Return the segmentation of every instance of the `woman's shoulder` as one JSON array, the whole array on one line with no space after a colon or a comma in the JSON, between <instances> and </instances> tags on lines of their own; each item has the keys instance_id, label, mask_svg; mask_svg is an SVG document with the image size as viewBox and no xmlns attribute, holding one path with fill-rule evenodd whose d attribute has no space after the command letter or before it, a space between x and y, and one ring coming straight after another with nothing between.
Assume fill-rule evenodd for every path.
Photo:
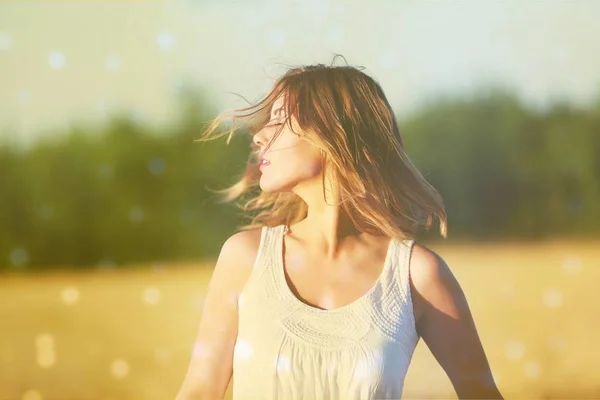
<instances>
[{"instance_id":1,"label":"woman's shoulder","mask_svg":"<svg viewBox=\"0 0 600 400\"><path fill-rule=\"evenodd\" d=\"M213 272L209 286L214 287L217 292L226 293L230 293L233 297L237 296L244 286L251 273L258 250L261 233L261 229L252 229L240 231L230 236L223 244L215 266Z\"/></svg>"},{"instance_id":2,"label":"woman's shoulder","mask_svg":"<svg viewBox=\"0 0 600 400\"><path fill-rule=\"evenodd\" d=\"M255 228L246 230L239 231L230 236L224 243L221 250L221 254L227 258L232 259L237 259L237 261L249 261L251 267L258 252L260 243L262 228ZM247 265L247 262L242 263Z\"/></svg>"},{"instance_id":3,"label":"woman's shoulder","mask_svg":"<svg viewBox=\"0 0 600 400\"><path fill-rule=\"evenodd\" d=\"M436 309L444 309L445 305L460 300L464 295L459 283L446 262L441 256L434 251L424 246L415 243L411 252L410 267L410 276L411 288L413 291L413 301L415 308L416 320L426 310L432 306Z\"/></svg>"},{"instance_id":4,"label":"woman's shoulder","mask_svg":"<svg viewBox=\"0 0 600 400\"><path fill-rule=\"evenodd\" d=\"M424 290L440 285L444 285L448 280L453 278L450 268L443 258L434 251L418 243L414 243L411 253L410 266L410 273L411 279L416 288Z\"/></svg>"}]
</instances>

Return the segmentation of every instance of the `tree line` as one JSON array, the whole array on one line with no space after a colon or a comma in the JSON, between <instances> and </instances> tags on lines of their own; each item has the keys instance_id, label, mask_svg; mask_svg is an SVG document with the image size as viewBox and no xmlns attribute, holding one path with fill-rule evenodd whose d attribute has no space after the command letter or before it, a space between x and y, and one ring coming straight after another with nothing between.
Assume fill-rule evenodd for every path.
<instances>
[{"instance_id":1,"label":"tree line","mask_svg":"<svg viewBox=\"0 0 600 400\"><path fill-rule=\"evenodd\" d=\"M68 132L42 139L26 149L0 144L0 270L45 269L56 267L107 267L171 260L216 257L223 241L245 220L240 210L233 205L220 204L211 189L218 189L235 181L244 169L251 139L240 134L226 146L225 139L205 143L193 142L216 113L209 100L196 90L187 90L181 98L180 113L168 127L159 129L140 122L128 115L115 115L102 127L74 126ZM565 102L557 102L542 111L527 107L515 95L499 90L486 90L466 97L438 98L399 122L405 146L414 163L444 197L449 219L449 240L543 239L549 237L598 236L600 232L600 101L588 107L576 107ZM422 240L431 240L431 235L423 234Z\"/></svg>"}]
</instances>

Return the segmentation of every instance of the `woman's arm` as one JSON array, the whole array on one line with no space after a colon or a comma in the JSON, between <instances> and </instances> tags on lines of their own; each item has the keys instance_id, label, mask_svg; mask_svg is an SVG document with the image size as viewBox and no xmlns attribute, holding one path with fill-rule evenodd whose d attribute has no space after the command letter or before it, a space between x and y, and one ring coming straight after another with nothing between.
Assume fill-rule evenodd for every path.
<instances>
[{"instance_id":1,"label":"woman's arm","mask_svg":"<svg viewBox=\"0 0 600 400\"><path fill-rule=\"evenodd\" d=\"M233 351L237 336L238 318L237 299L251 271L256 256L257 246L257 233L259 238L260 233L249 231L243 231L231 236L223 245L210 281L204 305L198 332L187 373L184 381L177 395L176 400L210 400L223 399L232 375Z\"/></svg>"},{"instance_id":2,"label":"woman's arm","mask_svg":"<svg viewBox=\"0 0 600 400\"><path fill-rule=\"evenodd\" d=\"M410 272L417 330L433 354L448 376L459 398L498 399L503 398L495 383L465 296L458 282L443 259L432 251L421 246L415 245L411 259Z\"/></svg>"}]
</instances>

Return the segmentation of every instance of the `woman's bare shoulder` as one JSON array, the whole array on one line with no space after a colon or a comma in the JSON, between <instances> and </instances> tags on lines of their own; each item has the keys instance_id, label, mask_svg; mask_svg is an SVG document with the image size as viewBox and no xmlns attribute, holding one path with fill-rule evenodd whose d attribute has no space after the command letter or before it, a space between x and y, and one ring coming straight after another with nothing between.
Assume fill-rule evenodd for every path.
<instances>
[{"instance_id":1,"label":"woman's bare shoulder","mask_svg":"<svg viewBox=\"0 0 600 400\"><path fill-rule=\"evenodd\" d=\"M229 299L237 296L246 283L252 271L257 254L260 241L261 229L248 230L240 231L232 235L224 242L214 268L209 286L209 296L213 293L219 293L219 296L226 292Z\"/></svg>"},{"instance_id":2,"label":"woman's bare shoulder","mask_svg":"<svg viewBox=\"0 0 600 400\"><path fill-rule=\"evenodd\" d=\"M446 286L450 284L454 281L454 277L448 265L442 257L434 251L422 245L415 243L412 251L410 265L411 263L410 271L411 279L416 287L421 292L430 289L436 289L442 286Z\"/></svg>"},{"instance_id":3,"label":"woman's bare shoulder","mask_svg":"<svg viewBox=\"0 0 600 400\"><path fill-rule=\"evenodd\" d=\"M258 252L261 236L261 228L256 228L254 229L240 231L230 236L223 244L219 258L223 260L228 265L236 269L252 269L255 260Z\"/></svg>"},{"instance_id":4,"label":"woman's bare shoulder","mask_svg":"<svg viewBox=\"0 0 600 400\"><path fill-rule=\"evenodd\" d=\"M415 306L417 317L432 306L439 309L443 304L447 304L458 301L464 296L460 285L445 260L438 254L432 250L422 245L415 244L412 251L410 263L410 274L411 288L413 291L413 303Z\"/></svg>"}]
</instances>

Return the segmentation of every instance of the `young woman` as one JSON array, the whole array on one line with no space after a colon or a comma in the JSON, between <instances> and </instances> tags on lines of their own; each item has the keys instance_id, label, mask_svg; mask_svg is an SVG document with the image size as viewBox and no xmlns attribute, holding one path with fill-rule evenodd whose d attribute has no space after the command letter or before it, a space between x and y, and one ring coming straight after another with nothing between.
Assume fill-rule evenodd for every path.
<instances>
[{"instance_id":1,"label":"young woman","mask_svg":"<svg viewBox=\"0 0 600 400\"><path fill-rule=\"evenodd\" d=\"M176 399L222 399L233 375L233 399L400 399L405 376L417 341L422 337L449 377L459 398L502 398L496 387L464 294L445 261L432 251L415 243L413 237L419 228L429 228L437 218L442 236L446 236L446 216L440 195L413 166L405 151L392 109L378 83L356 67L315 65L291 69L277 81L269 95L256 105L239 111L234 118L244 119L253 137L254 149L243 179L223 192L230 201L245 194L244 210L252 213L253 222L224 242L209 285L199 330L188 372ZM215 133L221 121L219 117L200 140L222 136L228 132Z\"/></svg>"}]
</instances>

